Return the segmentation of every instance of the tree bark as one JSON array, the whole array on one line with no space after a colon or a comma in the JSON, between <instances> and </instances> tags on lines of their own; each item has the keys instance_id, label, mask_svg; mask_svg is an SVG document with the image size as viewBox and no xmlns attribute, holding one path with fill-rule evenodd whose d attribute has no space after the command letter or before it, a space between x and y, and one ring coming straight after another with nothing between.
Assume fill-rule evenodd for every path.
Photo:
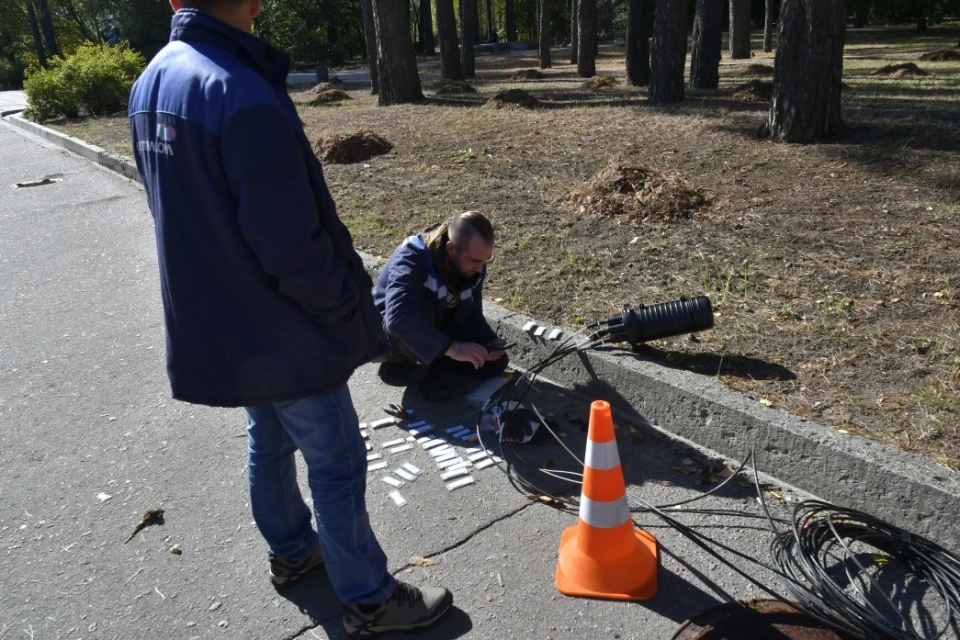
<instances>
[{"instance_id":1,"label":"tree bark","mask_svg":"<svg viewBox=\"0 0 960 640\"><path fill-rule=\"evenodd\" d=\"M461 63L463 76L468 79L475 78L475 49L478 24L478 7L477 0L461 0Z\"/></svg>"},{"instance_id":2,"label":"tree bark","mask_svg":"<svg viewBox=\"0 0 960 640\"><path fill-rule=\"evenodd\" d=\"M796 143L810 143L846 129L841 116L841 90L846 17L846 0L784 0L779 23L779 42L776 56L773 99L768 121L770 136L776 141Z\"/></svg>"},{"instance_id":3,"label":"tree bark","mask_svg":"<svg viewBox=\"0 0 960 640\"><path fill-rule=\"evenodd\" d=\"M854 23L854 28L860 28L865 27L868 23L871 4L871 0L858 0L856 13Z\"/></svg>"},{"instance_id":4,"label":"tree bark","mask_svg":"<svg viewBox=\"0 0 960 640\"><path fill-rule=\"evenodd\" d=\"M918 9L917 32L926 32L928 28L925 10L922 5Z\"/></svg>"},{"instance_id":5,"label":"tree bark","mask_svg":"<svg viewBox=\"0 0 960 640\"><path fill-rule=\"evenodd\" d=\"M649 44L646 27L645 5L652 0L627 0L626 66L627 83L632 86L648 86L650 77L650 57Z\"/></svg>"},{"instance_id":6,"label":"tree bark","mask_svg":"<svg viewBox=\"0 0 960 640\"><path fill-rule=\"evenodd\" d=\"M496 33L494 25L494 18L493 13L492 0L487 0L486 6L487 18L488 42L492 42Z\"/></svg>"},{"instance_id":7,"label":"tree bark","mask_svg":"<svg viewBox=\"0 0 960 640\"><path fill-rule=\"evenodd\" d=\"M587 78L592 77L596 74L595 60L596 56L596 0L579 0L578 15L578 76Z\"/></svg>"},{"instance_id":8,"label":"tree bark","mask_svg":"<svg viewBox=\"0 0 960 640\"><path fill-rule=\"evenodd\" d=\"M454 11L453 0L436 0L436 11L440 52L441 74L442 79L459 80L463 79L457 36L457 30L456 19Z\"/></svg>"},{"instance_id":9,"label":"tree bark","mask_svg":"<svg viewBox=\"0 0 960 640\"><path fill-rule=\"evenodd\" d=\"M431 5L431 0L421 0L419 8L419 42L422 50L425 55L435 55L435 44L433 32L433 21Z\"/></svg>"},{"instance_id":10,"label":"tree bark","mask_svg":"<svg viewBox=\"0 0 960 640\"><path fill-rule=\"evenodd\" d=\"M379 81L379 102L381 106L420 101L423 97L410 31L410 14L408 4L395 0L372 0L372 4L377 45L377 66Z\"/></svg>"},{"instance_id":11,"label":"tree bark","mask_svg":"<svg viewBox=\"0 0 960 640\"><path fill-rule=\"evenodd\" d=\"M505 22L506 38L507 42L517 42L516 11L515 0L506 0L505 5Z\"/></svg>"},{"instance_id":12,"label":"tree bark","mask_svg":"<svg viewBox=\"0 0 960 640\"><path fill-rule=\"evenodd\" d=\"M541 69L552 68L551 51L551 41L550 18L551 13L550 0L537 0L538 11L539 59L539 65Z\"/></svg>"},{"instance_id":13,"label":"tree bark","mask_svg":"<svg viewBox=\"0 0 960 640\"><path fill-rule=\"evenodd\" d=\"M374 25L373 6L373 0L361 0L361 10L365 45L369 70L371 81L371 93L375 96L379 91L379 80L377 66L377 47L376 30Z\"/></svg>"},{"instance_id":14,"label":"tree bark","mask_svg":"<svg viewBox=\"0 0 960 640\"><path fill-rule=\"evenodd\" d=\"M774 12L775 10L775 0L766 0L765 7L765 18L764 29L763 52L769 52L773 51Z\"/></svg>"},{"instance_id":15,"label":"tree bark","mask_svg":"<svg viewBox=\"0 0 960 640\"><path fill-rule=\"evenodd\" d=\"M722 26L723 0L698 0L693 32L693 45L690 86L699 89L717 89L719 82L719 64L721 59L722 45Z\"/></svg>"},{"instance_id":16,"label":"tree bark","mask_svg":"<svg viewBox=\"0 0 960 640\"><path fill-rule=\"evenodd\" d=\"M25 4L27 9L28 19L39 63L43 67L47 67L47 58L40 32L34 8L31 0L25 0Z\"/></svg>"},{"instance_id":17,"label":"tree bark","mask_svg":"<svg viewBox=\"0 0 960 640\"><path fill-rule=\"evenodd\" d=\"M53 25L48 6L47 0L36 0L37 6L37 11L47 50L51 56L57 56L61 55L56 39Z\"/></svg>"},{"instance_id":18,"label":"tree bark","mask_svg":"<svg viewBox=\"0 0 960 640\"><path fill-rule=\"evenodd\" d=\"M730 0L730 31L729 46L731 58L736 59L745 59L751 57L751 35L750 30L751 0Z\"/></svg>"},{"instance_id":19,"label":"tree bark","mask_svg":"<svg viewBox=\"0 0 960 640\"><path fill-rule=\"evenodd\" d=\"M578 0L570 0L570 29L571 49L570 64L578 64L578 42L579 38L578 31L578 16L579 4Z\"/></svg>"},{"instance_id":20,"label":"tree bark","mask_svg":"<svg viewBox=\"0 0 960 640\"><path fill-rule=\"evenodd\" d=\"M654 32L651 56L651 70L648 97L649 102L655 104L678 102L684 100L684 76L687 42L687 1L679 2L675 0L656 0Z\"/></svg>"}]
</instances>

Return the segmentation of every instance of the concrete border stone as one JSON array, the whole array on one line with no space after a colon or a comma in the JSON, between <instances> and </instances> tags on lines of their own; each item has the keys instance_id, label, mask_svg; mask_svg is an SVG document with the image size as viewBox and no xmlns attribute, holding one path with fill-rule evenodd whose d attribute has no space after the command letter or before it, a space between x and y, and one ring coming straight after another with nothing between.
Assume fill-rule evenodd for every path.
<instances>
[{"instance_id":1,"label":"concrete border stone","mask_svg":"<svg viewBox=\"0 0 960 640\"><path fill-rule=\"evenodd\" d=\"M755 446L761 471L775 478L840 505L862 510L927 537L957 552L960 547L960 475L918 454L907 453L852 435L842 434L804 418L764 406L748 396L729 389L713 378L668 367L624 350L612 349L565 359L545 370L544 376L587 397L608 399L620 415L708 448L727 459L742 461ZM510 356L519 367L532 366L550 354L556 344L522 331L527 322L542 323L533 318L485 302L485 314L506 340L517 343ZM134 161L14 115L4 118L7 122L138 182L139 176ZM385 261L362 253L367 270L376 278Z\"/></svg>"}]
</instances>

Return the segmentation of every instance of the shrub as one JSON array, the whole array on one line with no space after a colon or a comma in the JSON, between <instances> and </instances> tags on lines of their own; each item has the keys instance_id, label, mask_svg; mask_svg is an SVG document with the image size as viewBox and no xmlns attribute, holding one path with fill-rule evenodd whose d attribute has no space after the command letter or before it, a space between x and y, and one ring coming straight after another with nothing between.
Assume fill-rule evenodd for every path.
<instances>
[{"instance_id":1,"label":"shrub","mask_svg":"<svg viewBox=\"0 0 960 640\"><path fill-rule=\"evenodd\" d=\"M72 55L65 59L54 58L47 69L29 69L23 86L30 105L25 114L34 120L43 121L58 117L76 117L81 114L93 116L109 115L126 108L132 84L146 65L143 57L123 42L118 46L84 44Z\"/></svg>"}]
</instances>

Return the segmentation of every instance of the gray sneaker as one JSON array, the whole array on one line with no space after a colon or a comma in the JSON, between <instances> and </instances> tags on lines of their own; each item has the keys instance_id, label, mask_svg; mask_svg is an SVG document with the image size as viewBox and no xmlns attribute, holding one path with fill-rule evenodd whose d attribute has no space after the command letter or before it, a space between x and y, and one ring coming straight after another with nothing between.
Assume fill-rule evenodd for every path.
<instances>
[{"instance_id":1,"label":"gray sneaker","mask_svg":"<svg viewBox=\"0 0 960 640\"><path fill-rule=\"evenodd\" d=\"M314 568L324 563L323 556L319 546L310 556L299 562L290 562L272 554L269 555L270 563L270 578L272 583L276 586L283 586L297 581Z\"/></svg>"},{"instance_id":2,"label":"gray sneaker","mask_svg":"<svg viewBox=\"0 0 960 640\"><path fill-rule=\"evenodd\" d=\"M453 601L452 594L444 588L426 587L419 589L408 584L398 581L395 590L387 601L379 605L358 605L346 606L344 612L344 626L349 635L355 637L369 636L390 631L406 631L425 628L433 624L443 617L451 608Z\"/></svg>"}]
</instances>

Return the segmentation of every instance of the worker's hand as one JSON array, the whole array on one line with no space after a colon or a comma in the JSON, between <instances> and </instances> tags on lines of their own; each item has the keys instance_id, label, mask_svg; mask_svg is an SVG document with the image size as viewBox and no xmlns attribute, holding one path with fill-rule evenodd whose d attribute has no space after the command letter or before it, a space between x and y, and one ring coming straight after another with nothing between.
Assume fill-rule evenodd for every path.
<instances>
[{"instance_id":1,"label":"worker's hand","mask_svg":"<svg viewBox=\"0 0 960 640\"><path fill-rule=\"evenodd\" d=\"M486 362L493 362L502 358L506 353L503 348L506 346L506 342L503 338L498 338L487 344L488 353L486 358Z\"/></svg>"},{"instance_id":2,"label":"worker's hand","mask_svg":"<svg viewBox=\"0 0 960 640\"><path fill-rule=\"evenodd\" d=\"M463 362L467 362L473 365L476 369L480 369L488 360L488 352L486 348L481 345L475 343L459 342L454 342L448 349L445 355L456 361Z\"/></svg>"}]
</instances>

